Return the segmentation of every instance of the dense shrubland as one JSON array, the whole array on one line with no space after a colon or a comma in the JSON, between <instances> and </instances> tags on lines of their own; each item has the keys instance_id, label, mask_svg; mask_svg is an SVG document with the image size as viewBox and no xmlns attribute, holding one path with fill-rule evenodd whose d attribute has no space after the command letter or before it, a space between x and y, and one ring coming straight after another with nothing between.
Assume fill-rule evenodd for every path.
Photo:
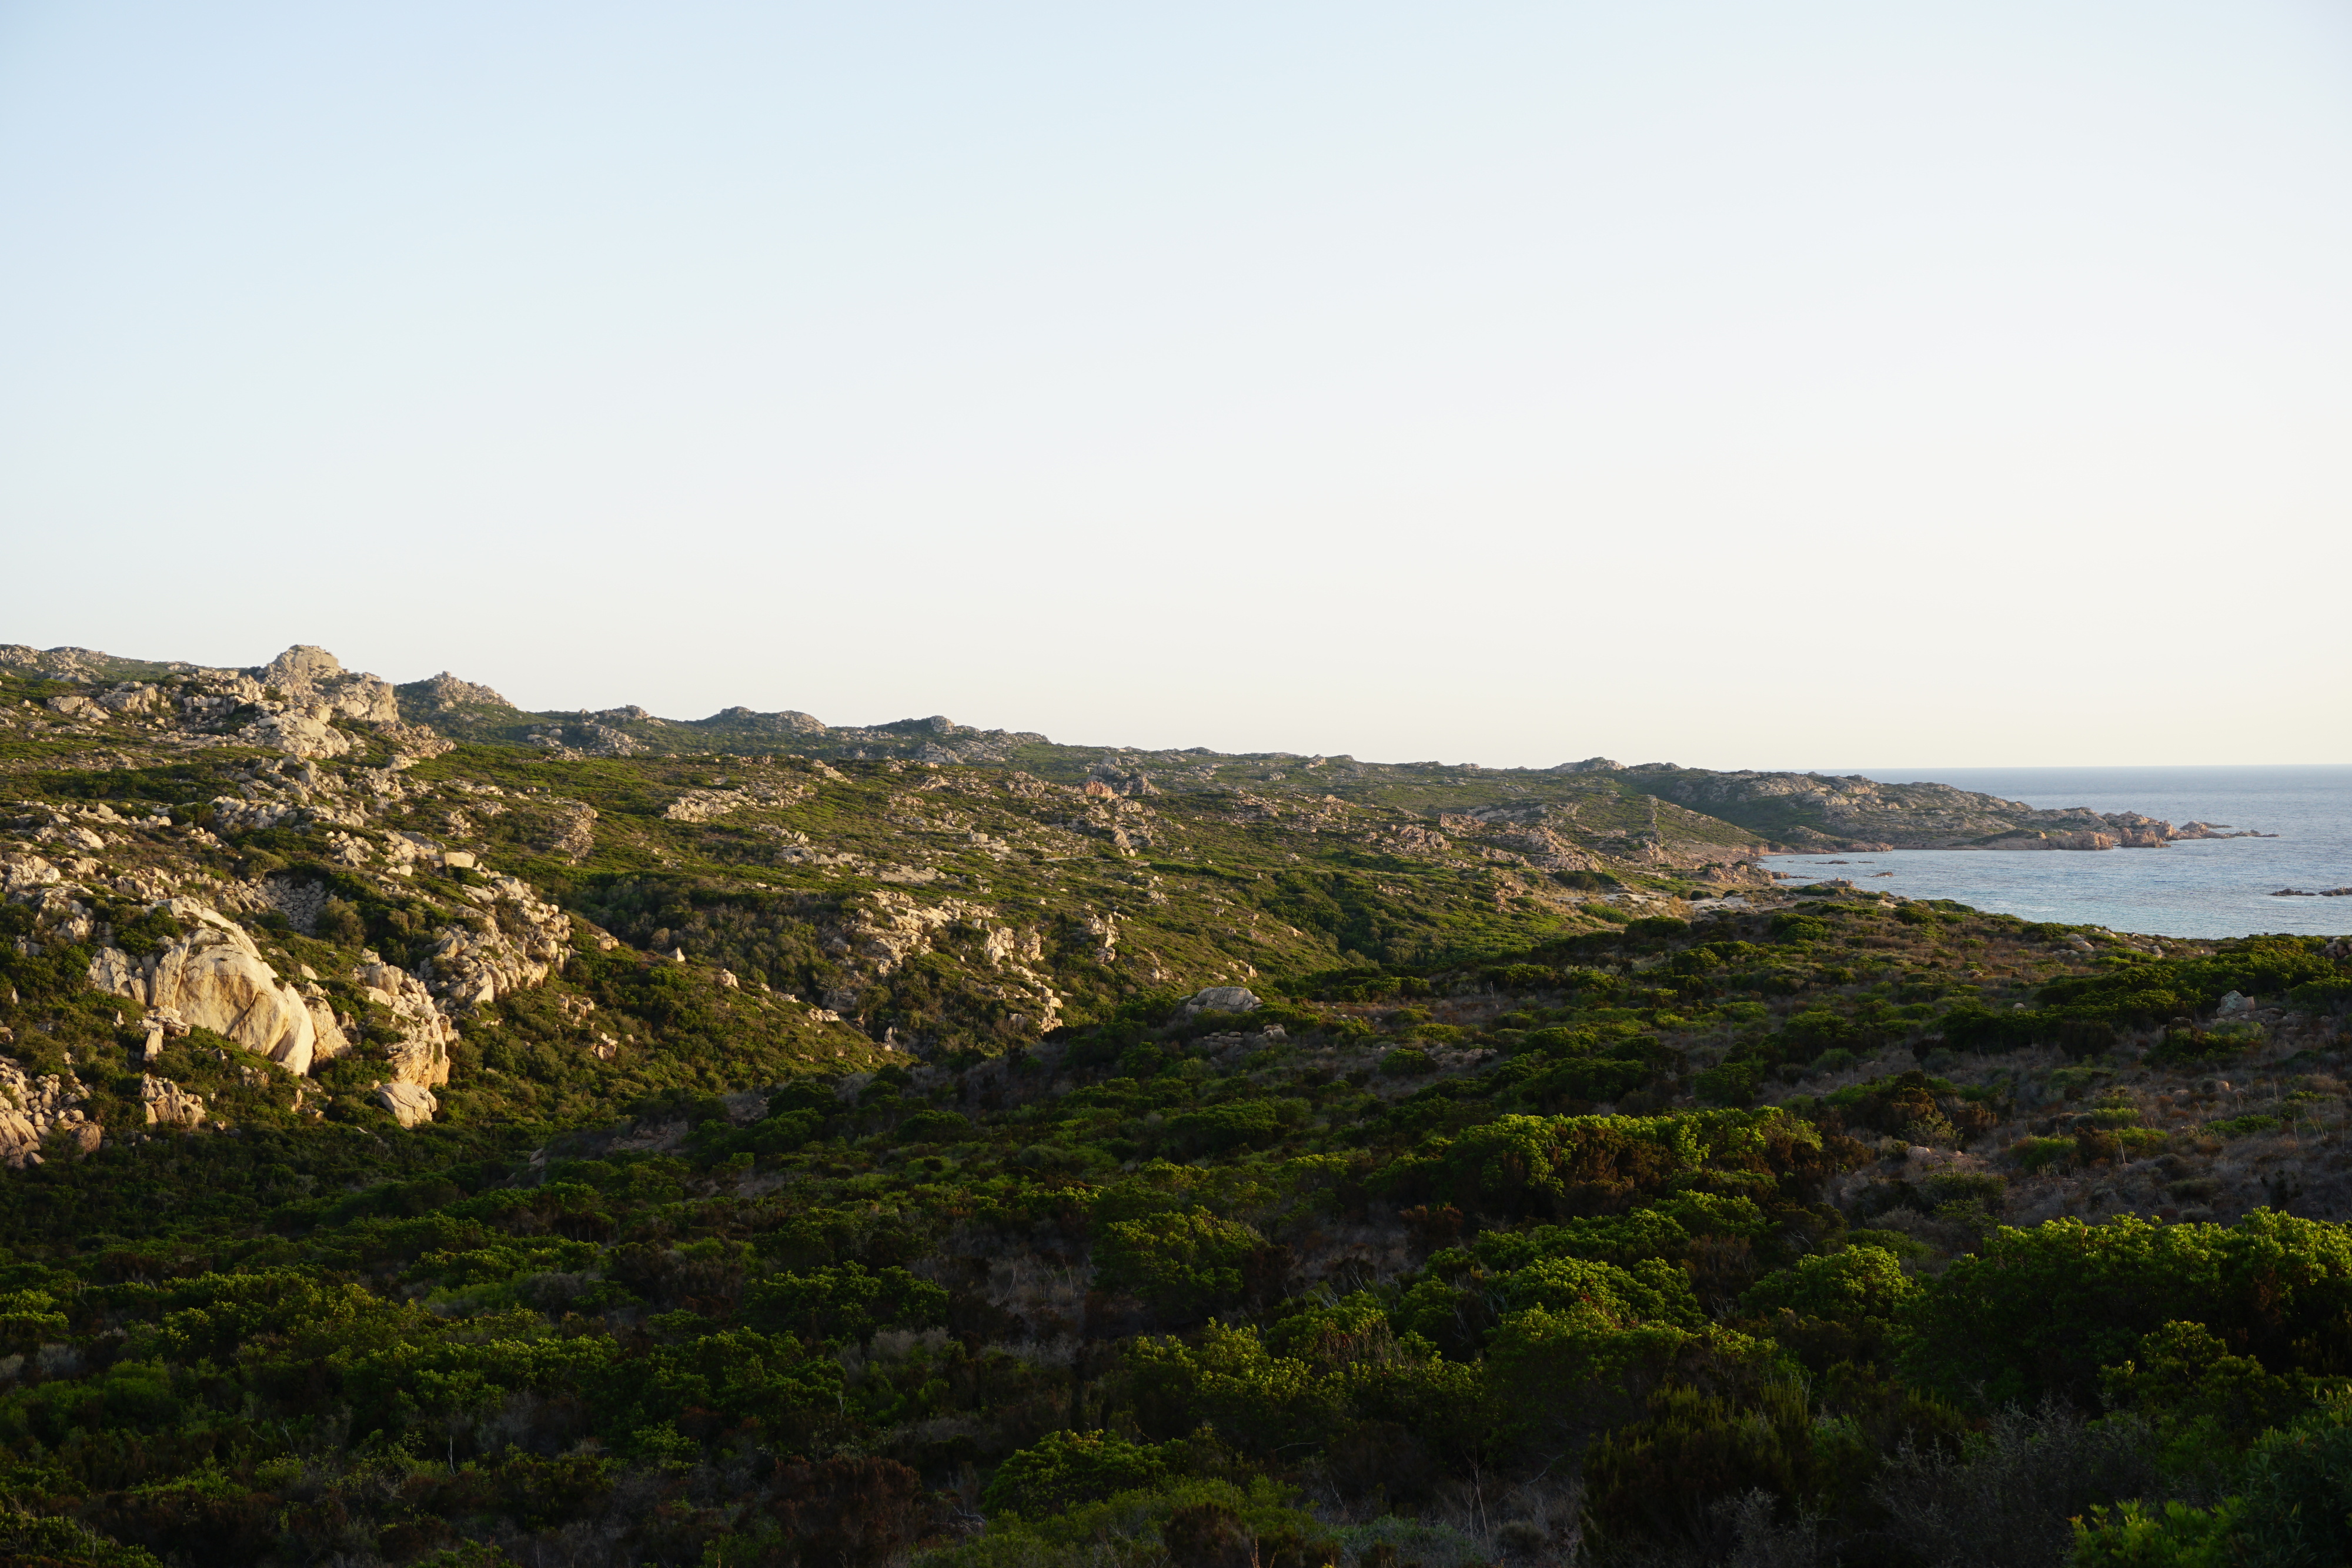
<instances>
[{"instance_id":1,"label":"dense shrubland","mask_svg":"<svg viewBox=\"0 0 2352 1568\"><path fill-rule=\"evenodd\" d=\"M509 1103L557 1110L417 1129L331 1122L157 1136L7 1178L0 1284L0 1436L13 1546L26 1562L882 1563L927 1550L949 1568L1010 1563L1995 1562L2303 1562L2340 1551L2352 1344L2352 1239L2336 1224L2258 1207L2226 1223L2082 1213L2008 1227L2034 1183L2095 1184L2217 1141L2210 1126L2148 1127L2116 1091L2155 1071L2115 1053L2203 1033L2222 993L2282 998L2344 972L2313 943L2263 938L2170 961L2134 956L2037 988L2021 1012L1930 966L1921 935L2032 950L2016 924L1944 909L1930 926L1861 900L1820 899L1797 916L1638 922L1447 968L1307 975L1251 1014L1196 1013L1145 993L1033 1051L955 1070L910 1062L834 1079L786 1075L662 987L691 970L585 951L566 982L709 1043L709 1083L569 1083L517 1052ZM2318 1082L2344 1040L2328 1014L2268 1013L2239 1059L2303 1040L2300 1080ZM2340 1101L2304 1113L2310 1170L2338 1160ZM2100 1052L2068 1030L2095 1020L2118 1031ZM2036 1096L2068 1129L2030 1132ZM1848 978L1847 953L1894 956Z\"/></svg>"},{"instance_id":2,"label":"dense shrubland","mask_svg":"<svg viewBox=\"0 0 2352 1568\"><path fill-rule=\"evenodd\" d=\"M229 799L291 800L284 764L232 748L135 767L43 731L0 744L28 809L7 849L65 857L71 801L110 804L82 936L20 896L0 904L0 1056L29 1082L72 1073L101 1147L53 1138L37 1167L0 1173L0 1561L65 1564L932 1564L936 1568L1465 1568L1469 1564L2339 1563L2352 1496L2352 1144L2347 1144L2345 950L2294 937L2169 945L1838 891L1725 906L1696 873L1544 869L1391 805L1255 798L1236 783L1153 796L1152 816L1028 776L841 758L568 758L472 747L408 768L361 827L320 817L239 829ZM168 871L224 898L279 973L310 972L359 1048L299 1082L208 1030L173 1037L149 1061L121 1000L86 988L94 945L150 951L175 930L134 887ZM522 877L571 924L556 971L463 1014L436 1121L404 1130L368 1097L391 1023L350 977L368 955L416 966L448 933L511 919L484 867ZM201 1131L146 1124L151 1081L204 1097ZM368 862L404 835L464 846L481 866ZM1649 810L1599 779L1580 810L1634 833ZM1187 1004L1200 987L1248 983L1263 1004L1240 1014ZM750 791L709 821L671 816L682 792Z\"/></svg>"}]
</instances>

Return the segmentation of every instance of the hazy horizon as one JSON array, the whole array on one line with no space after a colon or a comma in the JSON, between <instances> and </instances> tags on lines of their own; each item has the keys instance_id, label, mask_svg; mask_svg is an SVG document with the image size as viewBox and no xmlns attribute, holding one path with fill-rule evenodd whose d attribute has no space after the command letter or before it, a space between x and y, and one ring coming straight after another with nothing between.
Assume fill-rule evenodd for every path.
<instances>
[{"instance_id":1,"label":"hazy horizon","mask_svg":"<svg viewBox=\"0 0 2352 1568\"><path fill-rule=\"evenodd\" d=\"M302 641L395 679L450 668L531 708L801 709L835 722L914 712L1108 743L1545 764L1591 755L1774 768L1822 755L2352 759L2339 632L2352 488L2352 15L2315 0L2137 4L1517 5L1213 5L1161 13L1072 5L539 5L82 6L37 0L0 14L0 622L12 640L241 666Z\"/></svg>"},{"instance_id":2,"label":"hazy horizon","mask_svg":"<svg viewBox=\"0 0 2352 1568\"><path fill-rule=\"evenodd\" d=\"M1357 760L1393 766L1429 761L1502 769L1543 768L1604 757L1625 767L1662 764L1718 769L1816 773L1827 777L1858 776L1886 783L1953 782L1950 774L2052 774L2147 771L2245 771L2300 768L2352 772L2352 763L2294 760L2257 762L2080 762L2013 764L1963 761L1895 768L1785 762L1768 764L1717 758L1610 756L1602 751L1542 760L1499 760L1490 756L1386 757L1343 746L1318 752L1292 747L1265 747L1239 752L1213 746L1208 748L1227 755L1354 757ZM666 712L627 699L551 706L533 705L479 671L441 670L404 674L368 669L396 685L415 684L445 673L499 692L527 712L562 713L642 706L666 721L685 722L711 717L730 707L753 706L757 712L806 711L834 728L871 727L931 716L941 710L916 707L882 716L828 714L790 703L764 708L726 701L693 710ZM1058 734L1016 718L949 712L950 721L978 728L1041 733L1056 745L1143 751L1185 750L1208 744L1198 740L1106 739L1087 734ZM119 657L164 663L172 654L92 647L89 644L56 644ZM253 669L268 662L265 657L212 666ZM365 668L345 658L345 668ZM16 641L0 635L0 644Z\"/></svg>"}]
</instances>

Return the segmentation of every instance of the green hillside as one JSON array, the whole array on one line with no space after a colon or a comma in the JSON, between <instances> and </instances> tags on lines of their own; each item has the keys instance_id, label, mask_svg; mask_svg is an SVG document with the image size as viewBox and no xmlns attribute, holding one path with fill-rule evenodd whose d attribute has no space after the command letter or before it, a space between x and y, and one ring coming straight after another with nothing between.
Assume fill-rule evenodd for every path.
<instances>
[{"instance_id":1,"label":"green hillside","mask_svg":"<svg viewBox=\"0 0 2352 1568\"><path fill-rule=\"evenodd\" d=\"M2153 941L1833 887L1786 893L1753 870L1751 831L1674 794L1812 788L1783 777L1593 768L1536 774L1307 758L1088 750L929 727L884 741L729 749L541 744L461 683L394 690L309 661L254 672L0 673L0 1562L68 1564L900 1564L931 1568L2284 1563L2347 1561L2352 1256L2346 1081L2352 943Z\"/></svg>"}]
</instances>

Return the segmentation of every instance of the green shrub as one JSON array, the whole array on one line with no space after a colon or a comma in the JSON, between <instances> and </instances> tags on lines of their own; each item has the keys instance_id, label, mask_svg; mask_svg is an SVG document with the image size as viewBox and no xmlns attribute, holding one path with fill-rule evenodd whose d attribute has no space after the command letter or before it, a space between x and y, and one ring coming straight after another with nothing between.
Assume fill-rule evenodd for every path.
<instances>
[{"instance_id":1,"label":"green shrub","mask_svg":"<svg viewBox=\"0 0 2352 1568\"><path fill-rule=\"evenodd\" d=\"M1336 1562L1339 1546L1328 1529L1298 1506L1295 1494L1261 1476L1244 1487L1222 1479L1173 1479L1073 1506L1051 1515L993 1521L986 1531L917 1559L924 1568L1144 1568L1152 1564L1175 1564L1179 1568L1216 1568L1224 1563L1256 1564L1261 1568L1322 1568Z\"/></svg>"},{"instance_id":2,"label":"green shrub","mask_svg":"<svg viewBox=\"0 0 2352 1568\"><path fill-rule=\"evenodd\" d=\"M1593 1053L1600 1048L1601 1037L1596 1029L1553 1026L1529 1030L1522 1043L1522 1049L1554 1055L1581 1055Z\"/></svg>"},{"instance_id":3,"label":"green shrub","mask_svg":"<svg viewBox=\"0 0 2352 1568\"><path fill-rule=\"evenodd\" d=\"M1819 1129L1774 1110L1753 1112L1724 1110L1655 1116L1501 1117L1464 1130L1431 1167L1401 1162L1391 1180L1426 1176L1450 1189L1450 1200L1464 1210L1507 1214L1531 1211L1557 1218L1616 1212L1664 1194L1674 1180L1719 1158L1804 1164L1819 1155Z\"/></svg>"},{"instance_id":4,"label":"green shrub","mask_svg":"<svg viewBox=\"0 0 2352 1568\"><path fill-rule=\"evenodd\" d=\"M31 1290L0 1293L0 1354L30 1352L41 1342L63 1338L68 1321L57 1299L47 1291Z\"/></svg>"},{"instance_id":5,"label":"green shrub","mask_svg":"<svg viewBox=\"0 0 2352 1568\"><path fill-rule=\"evenodd\" d=\"M2168 1028L2160 1040L2145 1054L2144 1061L2149 1066L2192 1067L2231 1059L2262 1040L2260 1027L2250 1023L2223 1023L2210 1030L2192 1028Z\"/></svg>"},{"instance_id":6,"label":"green shrub","mask_svg":"<svg viewBox=\"0 0 2352 1568\"><path fill-rule=\"evenodd\" d=\"M1101 1228L1094 1248L1097 1288L1129 1291L1166 1312L1196 1318L1241 1301L1248 1288L1252 1265L1266 1248L1264 1238L1251 1226L1218 1218L1198 1206L1183 1210L1113 1222Z\"/></svg>"},{"instance_id":7,"label":"green shrub","mask_svg":"<svg viewBox=\"0 0 2352 1568\"><path fill-rule=\"evenodd\" d=\"M1034 1446L1013 1453L1001 1465L982 1495L982 1508L992 1515L1010 1512L1034 1518L1120 1493L1155 1486L1168 1478L1170 1467L1161 1447L1135 1444L1108 1432L1064 1432L1050 1433Z\"/></svg>"},{"instance_id":8,"label":"green shrub","mask_svg":"<svg viewBox=\"0 0 2352 1568\"><path fill-rule=\"evenodd\" d=\"M1129 1343L1125 1358L1139 1417L1146 1433L1171 1439L1193 1433L1205 1422L1223 1439L1251 1454L1266 1454L1318 1444L1339 1429L1347 1399L1343 1386L1297 1357L1271 1354L1255 1327L1229 1327L1212 1322L1195 1343L1146 1337Z\"/></svg>"},{"instance_id":9,"label":"green shrub","mask_svg":"<svg viewBox=\"0 0 2352 1568\"><path fill-rule=\"evenodd\" d=\"M1693 1293L1688 1275L1679 1267L1662 1259L1646 1259L1627 1265L1564 1257L1543 1258L1493 1281L1489 1287L1507 1312L1540 1308L1565 1312L1595 1308L1624 1324L1663 1322L1680 1329L1697 1330L1706 1322Z\"/></svg>"},{"instance_id":10,"label":"green shrub","mask_svg":"<svg viewBox=\"0 0 2352 1568\"><path fill-rule=\"evenodd\" d=\"M331 896L322 904L313 930L317 939L339 946L358 947L365 944L367 933L366 922L358 906L348 900Z\"/></svg>"},{"instance_id":11,"label":"green shrub","mask_svg":"<svg viewBox=\"0 0 2352 1568\"><path fill-rule=\"evenodd\" d=\"M2225 1138L2236 1138L2277 1129L2281 1124L2278 1117L2259 1113L2250 1113L2205 1123L2204 1130L2210 1134Z\"/></svg>"},{"instance_id":12,"label":"green shrub","mask_svg":"<svg viewBox=\"0 0 2352 1568\"><path fill-rule=\"evenodd\" d=\"M1264 1146L1278 1141L1283 1133L1282 1103L1262 1098L1229 1103L1174 1115L1166 1122L1163 1134L1188 1154L1218 1153L1243 1147Z\"/></svg>"},{"instance_id":13,"label":"green shrub","mask_svg":"<svg viewBox=\"0 0 2352 1568\"><path fill-rule=\"evenodd\" d=\"M2285 998L2288 1005L2299 1010L2316 1013L2352 1010L2352 979L2326 979L2305 982L2289 989Z\"/></svg>"},{"instance_id":14,"label":"green shrub","mask_svg":"<svg viewBox=\"0 0 2352 1568\"><path fill-rule=\"evenodd\" d=\"M1400 1077L1418 1076L1434 1071L1434 1063L1425 1051L1407 1047L1391 1051L1382 1057L1379 1063L1379 1070L1383 1075Z\"/></svg>"},{"instance_id":15,"label":"green shrub","mask_svg":"<svg viewBox=\"0 0 2352 1568\"><path fill-rule=\"evenodd\" d=\"M2287 1424L2309 1408L2309 1397L2293 1380L2270 1373L2252 1358L2230 1354L2227 1346L2202 1324L2172 1321L2143 1335L2130 1360L2101 1370L2103 1395L2111 1408L2131 1410L2148 1419L2171 1454L2175 1469L2210 1469L2222 1456L2241 1450L2265 1429Z\"/></svg>"},{"instance_id":16,"label":"green shrub","mask_svg":"<svg viewBox=\"0 0 2352 1568\"><path fill-rule=\"evenodd\" d=\"M1955 1007L1940 1022L1945 1040L1951 1049L1985 1054L2001 1054L2032 1046L2051 1031L2051 1021L2037 1012L2021 1010L1993 1011L1972 1000Z\"/></svg>"},{"instance_id":17,"label":"green shrub","mask_svg":"<svg viewBox=\"0 0 2352 1568\"><path fill-rule=\"evenodd\" d=\"M1749 1316L1784 1309L1807 1316L1853 1323L1869 1322L1890 1327L1902 1305L1918 1293L1919 1285L1903 1271L1896 1256L1874 1247L1849 1247L1845 1251L1801 1258L1792 1267L1768 1276L1742 1296L1739 1309Z\"/></svg>"},{"instance_id":18,"label":"green shrub","mask_svg":"<svg viewBox=\"0 0 2352 1568\"><path fill-rule=\"evenodd\" d=\"M2292 1427L2267 1433L2253 1445L2231 1495L2207 1508L2173 1500L2158 1506L2137 1500L2090 1510L2087 1518L2074 1521L2074 1568L2232 1568L2235 1564L2294 1565L2352 1563L2352 1427L2340 1408L2310 1416Z\"/></svg>"},{"instance_id":19,"label":"green shrub","mask_svg":"<svg viewBox=\"0 0 2352 1568\"><path fill-rule=\"evenodd\" d=\"M1995 1173L1955 1171L1932 1176L1919 1184L1919 1191L1928 1203L1938 1207L1955 1204L1976 1204L1992 1213L1998 1213L2005 1203L2008 1184L2006 1178Z\"/></svg>"},{"instance_id":20,"label":"green shrub","mask_svg":"<svg viewBox=\"0 0 2352 1568\"><path fill-rule=\"evenodd\" d=\"M67 1517L33 1515L7 1500L0 1502L0 1561L24 1564L27 1568L162 1568L155 1557L141 1547L126 1546Z\"/></svg>"},{"instance_id":21,"label":"green shrub","mask_svg":"<svg viewBox=\"0 0 2352 1568\"><path fill-rule=\"evenodd\" d=\"M1785 944L1795 945L1823 940L1828 936L1828 926L1821 920L1790 912L1774 915L1769 925L1769 935L1774 941Z\"/></svg>"},{"instance_id":22,"label":"green shrub","mask_svg":"<svg viewBox=\"0 0 2352 1568\"><path fill-rule=\"evenodd\" d=\"M1646 1418L1610 1433L1594 1445L1585 1463L1591 1519L1611 1547L1632 1548L1646 1542L1703 1548L1716 1544L1712 1506L1724 1498L1759 1490L1780 1499L1812 1499L1822 1490L1815 1453L1816 1425L1811 1402L1801 1384L1772 1382L1744 1401L1709 1395L1696 1388L1669 1385L1650 1397Z\"/></svg>"},{"instance_id":23,"label":"green shrub","mask_svg":"<svg viewBox=\"0 0 2352 1568\"><path fill-rule=\"evenodd\" d=\"M746 1292L744 1321L769 1331L795 1333L809 1340L865 1339L885 1327L927 1327L945 1323L948 1292L894 1266L871 1271L855 1261L798 1274L782 1274L752 1282Z\"/></svg>"},{"instance_id":24,"label":"green shrub","mask_svg":"<svg viewBox=\"0 0 2352 1568\"><path fill-rule=\"evenodd\" d=\"M1617 1100L1649 1080L1654 1071L1647 1061L1612 1057L1571 1059L1523 1081L1519 1089L1524 1099L1554 1105L1560 1099L1592 1102Z\"/></svg>"},{"instance_id":25,"label":"green shrub","mask_svg":"<svg viewBox=\"0 0 2352 1568\"><path fill-rule=\"evenodd\" d=\"M2028 1173L2039 1173L2053 1166L2072 1164L2077 1154L2077 1143L2073 1137L2031 1136L2019 1140L2011 1145L2009 1152Z\"/></svg>"},{"instance_id":26,"label":"green shrub","mask_svg":"<svg viewBox=\"0 0 2352 1568\"><path fill-rule=\"evenodd\" d=\"M1848 1249L1862 1248L1878 1249L1902 1260L1922 1260L1930 1256L1931 1249L1924 1243L1906 1232L1865 1228L1853 1228L1843 1233L1843 1239Z\"/></svg>"},{"instance_id":27,"label":"green shrub","mask_svg":"<svg viewBox=\"0 0 2352 1568\"><path fill-rule=\"evenodd\" d=\"M1153 1078L1180 1060L1157 1045L1145 1042L1136 1044L1122 1052L1116 1062L1117 1076L1142 1079Z\"/></svg>"},{"instance_id":28,"label":"green shrub","mask_svg":"<svg viewBox=\"0 0 2352 1568\"><path fill-rule=\"evenodd\" d=\"M1985 1403L2034 1402L2050 1393L2087 1406L2097 1398L2100 1369L2127 1361L2147 1333L2169 1322L2198 1322L2273 1372L2335 1370L2326 1347L2341 1315L2352 1312L2352 1229L2258 1209L2233 1225L2162 1224L2125 1215L2094 1227L2072 1218L1989 1233L1975 1255L1958 1259L1904 1308L1905 1366L1922 1384L1967 1399L1980 1388Z\"/></svg>"},{"instance_id":29,"label":"green shrub","mask_svg":"<svg viewBox=\"0 0 2352 1568\"><path fill-rule=\"evenodd\" d=\"M957 1141L971 1136L973 1129L970 1119L959 1112L932 1108L919 1112L900 1123L898 1130L898 1137L908 1143L933 1143Z\"/></svg>"},{"instance_id":30,"label":"green shrub","mask_svg":"<svg viewBox=\"0 0 2352 1568\"><path fill-rule=\"evenodd\" d=\"M1701 1099L1718 1105L1743 1106L1752 1102L1769 1067L1767 1061L1753 1058L1733 1058L1696 1074L1693 1081L1695 1092Z\"/></svg>"}]
</instances>

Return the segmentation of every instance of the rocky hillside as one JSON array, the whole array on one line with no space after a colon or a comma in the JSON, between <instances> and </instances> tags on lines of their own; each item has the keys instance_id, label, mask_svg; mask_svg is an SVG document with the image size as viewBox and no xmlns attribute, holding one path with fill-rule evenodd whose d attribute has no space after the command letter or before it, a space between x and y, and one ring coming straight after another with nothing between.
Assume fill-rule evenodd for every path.
<instances>
[{"instance_id":1,"label":"rocky hillside","mask_svg":"<svg viewBox=\"0 0 2352 1568\"><path fill-rule=\"evenodd\" d=\"M1507 1568L1588 1563L2056 1565L2076 1520L2132 1499L2160 1522L2090 1525L2095 1560L2344 1519L2352 1498L2294 1490L2294 1456L2352 1449L2340 1326L2352 1314L2352 941L2176 941L2033 923L1831 883L1788 891L1754 869L1766 843L1931 818L1920 833L1955 835L2039 815L1933 786L1622 768L1601 759L1545 771L1061 747L944 721L829 729L803 716L519 716L494 691L444 676L400 688L296 648L236 672L12 650L0 664L0 1559L81 1568L338 1562L509 1568L541 1562L928 1568Z\"/></svg>"},{"instance_id":2,"label":"rocky hillside","mask_svg":"<svg viewBox=\"0 0 2352 1568\"><path fill-rule=\"evenodd\" d=\"M1793 773L1722 772L1591 758L1539 769L1486 768L1475 764L1367 763L1354 758L1057 745L1034 732L981 729L936 716L868 727L833 727L806 713L729 708L700 720L666 720L635 706L582 712L523 712L492 688L446 674L397 686L344 670L326 650L296 646L268 665L235 671L117 657L78 647L43 650L0 644L0 669L65 686L57 698L67 716L136 712L179 745L257 744L306 757L343 755L330 731L357 724L424 755L441 740L528 749L552 758L772 757L1017 768L1055 783L1105 782L1124 797L1214 789L1269 798L1298 797L1402 810L1549 870L1599 870L1601 862L1693 870L1769 850L1872 849L2102 850L2233 834L2211 823L2174 824L2138 814L2041 809L1944 785Z\"/></svg>"},{"instance_id":3,"label":"rocky hillside","mask_svg":"<svg viewBox=\"0 0 2352 1568\"><path fill-rule=\"evenodd\" d=\"M703 725L669 725L627 709L553 727L450 675L399 688L300 646L247 671L128 662L81 652L0 653L0 870L26 956L87 952L86 983L108 997L163 1083L184 1038L218 1037L286 1071L246 1087L313 1116L352 1101L412 1124L471 1105L481 1114L523 1109L499 1064L512 1050L560 1050L605 1093L677 1085L680 1064L656 1061L653 996L601 1007L571 978L583 954L669 961L660 994L690 989L742 1060L735 1068L869 1067L899 1053L997 1055L1140 994L1503 948L1553 932L1594 929L1756 882L1753 839L1722 822L1595 779L1549 794L1437 768L1367 769L1344 759L1300 759L1297 774L1332 786L1308 794L1280 768L1200 753L1092 754L931 720L869 731L830 729L801 716L723 714ZM59 1125L100 1135L97 1090L28 1105L5 1157L22 1162ZM219 1119L193 1083L169 1090L141 1082L123 1114ZM775 750L727 751L751 737Z\"/></svg>"},{"instance_id":4,"label":"rocky hillside","mask_svg":"<svg viewBox=\"0 0 2352 1568\"><path fill-rule=\"evenodd\" d=\"M581 1056L590 1075L652 1089L675 1075L645 1058L655 1030L567 990L567 963L580 950L667 956L765 1062L863 1066L897 1052L998 1054L1144 994L1385 963L1434 962L1597 928L1769 884L1753 857L1789 841L2083 847L2160 842L2169 825L2032 809L1943 787L1580 762L1546 770L1056 746L1034 734L975 730L940 717L859 729L740 708L682 724L632 709L530 716L488 688L446 674L399 687L301 645L250 670L126 660L82 650L0 649L1 798L17 797L0 835L0 870L27 950L89 948L88 977L155 1053L194 1029L223 1037L318 1086L292 1090L292 1107L314 1115L355 1095L411 1125L451 1104L514 1110L495 1062L514 1035ZM8 1157L27 1158L66 1111L29 1113ZM170 1113L198 1113L185 1088Z\"/></svg>"}]
</instances>

